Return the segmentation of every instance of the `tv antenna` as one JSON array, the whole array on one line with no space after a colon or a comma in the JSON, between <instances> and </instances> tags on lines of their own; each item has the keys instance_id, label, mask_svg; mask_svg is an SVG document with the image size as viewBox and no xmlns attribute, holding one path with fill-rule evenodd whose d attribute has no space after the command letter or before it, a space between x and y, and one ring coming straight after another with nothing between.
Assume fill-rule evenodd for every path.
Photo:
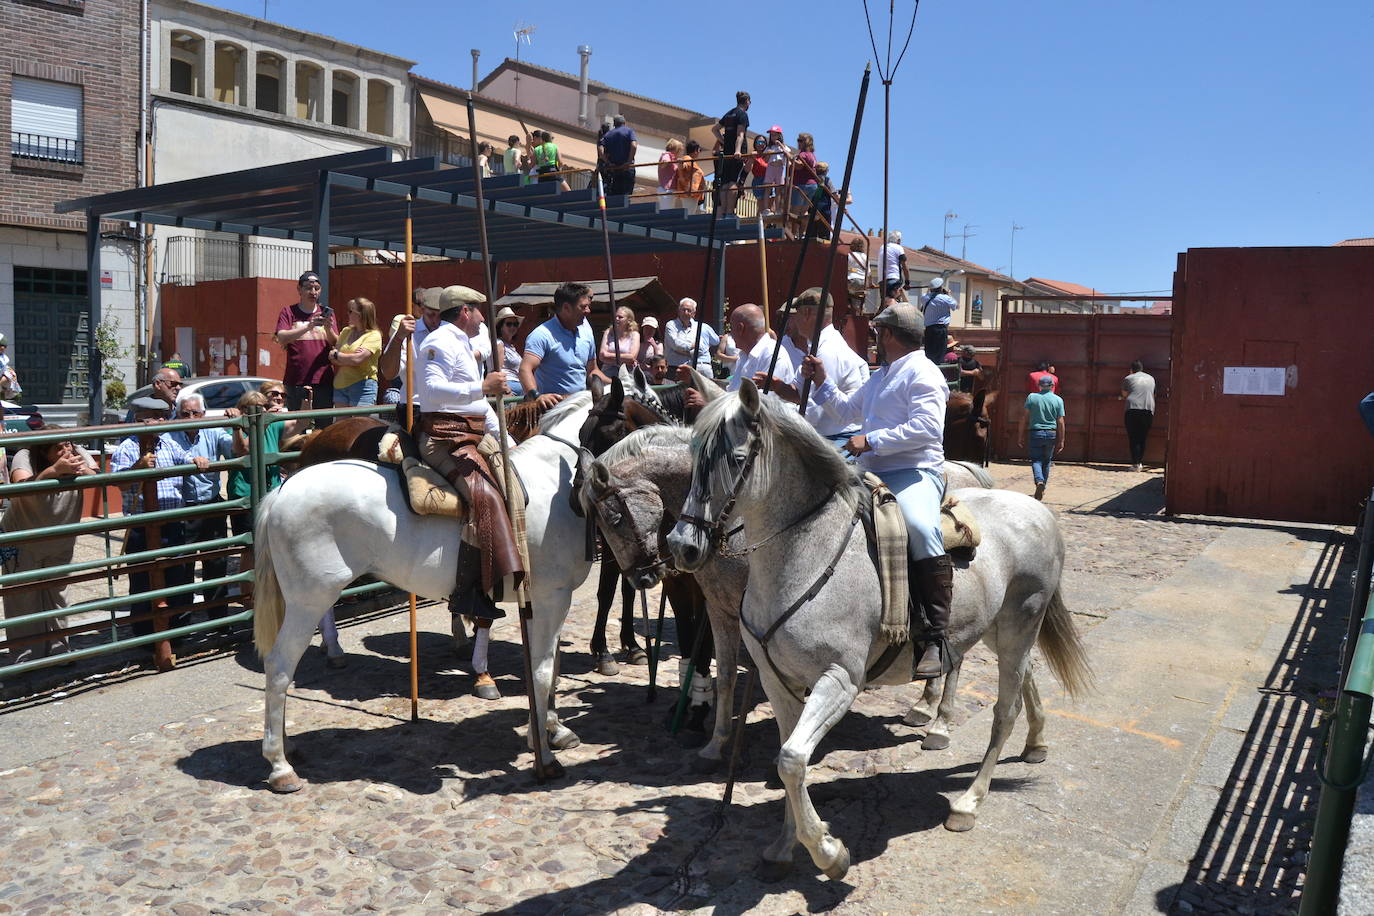
<instances>
[{"instance_id":1,"label":"tv antenna","mask_svg":"<svg viewBox=\"0 0 1374 916\"><path fill-rule=\"evenodd\" d=\"M520 51L522 42L527 45L532 44L532 36L536 29L536 25L526 25L521 21L517 21L513 31L513 35L515 43L515 59L516 63L514 96L513 105L519 107L519 91L520 71L519 67L520 59Z\"/></svg>"}]
</instances>

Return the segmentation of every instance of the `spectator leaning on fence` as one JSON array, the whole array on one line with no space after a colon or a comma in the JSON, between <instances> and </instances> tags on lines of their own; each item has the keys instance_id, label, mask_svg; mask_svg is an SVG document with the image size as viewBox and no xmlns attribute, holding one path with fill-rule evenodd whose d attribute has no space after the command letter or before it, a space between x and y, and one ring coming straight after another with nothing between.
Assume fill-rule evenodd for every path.
<instances>
[{"instance_id":1,"label":"spectator leaning on fence","mask_svg":"<svg viewBox=\"0 0 1374 916\"><path fill-rule=\"evenodd\" d=\"M73 524L81 519L85 489L11 496L0 524L5 532L16 532L56 525ZM69 441L23 449L14 454L10 482L17 483L34 480L69 479L94 473L97 465L89 452ZM72 562L76 535L27 541L18 546L0 550L4 558L4 573L11 574L61 566ZM4 617L13 618L68 607L67 589L45 582L39 587L11 592L4 600ZM10 664L65 652L69 648L66 637L54 635L47 639L12 648L9 654ZM5 628L4 638L10 642L66 629L67 619L59 617L40 622ZM44 431L56 431L59 427L43 426Z\"/></svg>"},{"instance_id":2,"label":"spectator leaning on fence","mask_svg":"<svg viewBox=\"0 0 1374 916\"><path fill-rule=\"evenodd\" d=\"M234 458L232 435L224 426L200 429L171 432L171 437L184 450L187 461L206 465ZM183 477L183 496L186 506L206 506L223 501L220 472L201 470ZM228 532L228 516L223 511L186 519L185 524L186 544L194 544L226 537ZM204 419L205 413L204 400L199 394L190 394L180 400L178 407L178 419L191 421ZM202 581L221 578L227 575L228 557L220 556L202 560ZM200 591L203 602L215 601L227 594L223 585ZM222 617L228 613L227 608L222 605L208 611L209 617ZM237 407L225 410L226 420L240 416Z\"/></svg>"},{"instance_id":3,"label":"spectator leaning on fence","mask_svg":"<svg viewBox=\"0 0 1374 916\"><path fill-rule=\"evenodd\" d=\"M174 468L191 460L200 468L205 459L188 459L185 450L170 434L157 432L156 423L166 419L164 402L154 397L135 398L131 403L136 423L149 424L119 442L110 460L110 469L115 472L156 468ZM150 506L144 504L144 481L123 485L123 514L129 518L147 512L181 509L185 503L182 478L170 475L156 480L156 505ZM155 526L132 525L129 530L124 552L131 554L146 550L181 546L186 543L185 522L170 519ZM163 585L167 588L189 584L192 580L192 564L173 564L163 568ZM187 618L183 607L192 603L189 593L168 598L169 607L183 609L178 613L170 613L168 623L173 628L183 625ZM148 571L129 573L130 596L150 590L151 577ZM137 636L150 635L154 630L153 620L145 619L133 622L133 633ZM130 604L130 612L135 618L149 613L152 607L148 601L137 601ZM160 529L159 544L151 543L152 526Z\"/></svg>"}]
</instances>

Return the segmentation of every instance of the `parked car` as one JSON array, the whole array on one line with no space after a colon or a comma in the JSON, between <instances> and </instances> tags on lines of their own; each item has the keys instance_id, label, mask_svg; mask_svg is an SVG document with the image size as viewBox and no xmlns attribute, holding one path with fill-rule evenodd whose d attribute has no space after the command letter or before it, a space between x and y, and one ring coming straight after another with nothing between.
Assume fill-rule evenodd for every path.
<instances>
[{"instance_id":1,"label":"parked car","mask_svg":"<svg viewBox=\"0 0 1374 916\"><path fill-rule=\"evenodd\" d=\"M32 430L31 417L34 424L40 424L44 422L37 406L33 405L20 406L4 400L0 405L0 409L3 409L3 426L5 431L12 432L28 432Z\"/></svg>"},{"instance_id":2,"label":"parked car","mask_svg":"<svg viewBox=\"0 0 1374 916\"><path fill-rule=\"evenodd\" d=\"M264 382L274 381L265 377L241 376L215 376L211 377L194 377L185 379L178 398L183 398L193 393L200 395L204 398L207 418L223 417L225 409L236 406L241 396L248 391L256 391ZM148 385L134 391L129 397L130 402L136 398L154 395L152 386Z\"/></svg>"}]
</instances>

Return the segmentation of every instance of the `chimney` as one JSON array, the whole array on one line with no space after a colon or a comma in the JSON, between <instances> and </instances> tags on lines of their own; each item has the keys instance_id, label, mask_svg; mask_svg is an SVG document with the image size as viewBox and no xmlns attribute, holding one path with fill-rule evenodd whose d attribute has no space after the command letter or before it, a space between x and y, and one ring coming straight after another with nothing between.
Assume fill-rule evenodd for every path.
<instances>
[{"instance_id":1,"label":"chimney","mask_svg":"<svg viewBox=\"0 0 1374 916\"><path fill-rule=\"evenodd\" d=\"M591 121L588 109L589 102L588 89L588 78L589 60L592 53L592 48L586 45L578 46L578 52L581 57L581 64L579 82L579 124L585 128L590 127Z\"/></svg>"},{"instance_id":2,"label":"chimney","mask_svg":"<svg viewBox=\"0 0 1374 916\"><path fill-rule=\"evenodd\" d=\"M475 48L470 50L472 57L472 92L476 93L478 89L479 77L478 60L480 56L480 49Z\"/></svg>"}]
</instances>

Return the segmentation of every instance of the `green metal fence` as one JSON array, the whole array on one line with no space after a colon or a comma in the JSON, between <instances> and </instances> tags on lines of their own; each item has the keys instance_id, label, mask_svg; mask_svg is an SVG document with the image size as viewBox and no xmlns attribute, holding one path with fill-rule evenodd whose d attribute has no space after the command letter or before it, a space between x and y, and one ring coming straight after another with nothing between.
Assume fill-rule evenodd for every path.
<instances>
[{"instance_id":1,"label":"green metal fence","mask_svg":"<svg viewBox=\"0 0 1374 916\"><path fill-rule=\"evenodd\" d=\"M1328 718L1324 760L1320 761L1322 786L1313 833L1313 839L1299 912L1300 916L1312 916L1336 912L1343 864L1357 793L1369 770L1371 717L1374 712L1374 595L1369 594L1374 559L1374 492L1366 506L1356 573L1356 586L1346 646L1343 685L1333 714Z\"/></svg>"},{"instance_id":2,"label":"green metal fence","mask_svg":"<svg viewBox=\"0 0 1374 916\"><path fill-rule=\"evenodd\" d=\"M268 468L298 457L298 452L265 452L263 435L267 425L277 420L395 414L396 405L292 412L288 415L260 412L233 418L155 423L156 434L214 428L241 429L250 446L247 456L211 463L206 471L247 470L251 496L176 509L148 511L128 516L110 508L107 487L127 487L203 471L189 463L171 467L110 472L102 470L82 477L29 481L0 485L0 499L96 488L102 494L100 517L74 523L0 533L0 547L18 548L49 538L104 535L105 556L56 566L0 573L0 598L35 588L59 589L81 582L106 581L106 597L0 620L0 649L7 650L6 659L32 645L42 645L55 639L94 634L102 637L97 644L0 668L7 676L246 622L252 618L251 594L244 584L252 581L252 531L190 544L161 547L160 525L206 516L254 512L268 491ZM88 443L93 454L105 456L105 444L150 431L143 423L9 435L0 442L10 453L65 441ZM148 573L153 587L167 568L236 554L243 560L240 572L180 585L155 587L142 591L117 593L116 582L135 573ZM130 624L148 619L161 628L173 615L242 602L242 609L227 615L139 636L130 633ZM130 554L116 551L114 532L136 528L148 529L147 548ZM10 629L69 617L64 628L11 640ZM245 594L194 604L194 593L238 585ZM346 590L344 595L365 595L389 590L386 583L371 583ZM155 609L135 617L120 611L138 602L149 602ZM102 619L73 623L74 618L99 611L107 613Z\"/></svg>"}]
</instances>

